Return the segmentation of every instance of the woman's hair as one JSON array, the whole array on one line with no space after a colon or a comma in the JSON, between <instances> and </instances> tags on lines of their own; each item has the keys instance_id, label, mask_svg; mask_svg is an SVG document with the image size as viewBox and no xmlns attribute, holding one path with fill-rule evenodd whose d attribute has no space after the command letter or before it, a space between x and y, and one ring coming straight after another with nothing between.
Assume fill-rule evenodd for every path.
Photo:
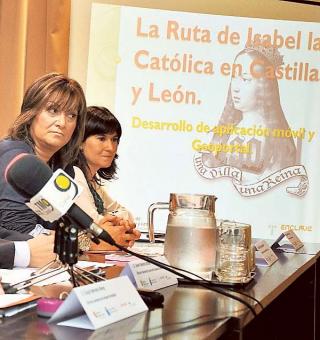
<instances>
[{"instance_id":1,"label":"woman's hair","mask_svg":"<svg viewBox=\"0 0 320 340\"><path fill-rule=\"evenodd\" d=\"M257 50L252 48L245 48L235 57L235 64L238 57L242 55L248 55L253 60L259 60L259 66L262 67L261 77L257 78L257 106L262 109L260 110L266 125L265 127L271 129L289 129L289 125L286 119L281 106L278 83L276 76L276 67L264 54ZM287 138L284 140L276 139L270 136L267 140L267 155L261 164L264 168L273 163L277 162L283 165L292 164L295 160L296 154L296 150L294 142L292 138ZM230 82L225 106L218 123L218 126L234 126L240 123L243 118L243 114L240 110L236 109L232 97ZM222 152L215 155L211 154L203 154L203 160L212 166L219 166L225 164L226 154ZM227 134L222 136L217 134L212 137L212 144L226 144L231 136ZM266 71L268 71L268 77L264 76ZM270 70L273 70L270 76ZM256 171L261 171L262 169Z\"/></svg>"},{"instance_id":2,"label":"woman's hair","mask_svg":"<svg viewBox=\"0 0 320 340\"><path fill-rule=\"evenodd\" d=\"M87 107L87 116L85 124L84 142L89 136L98 135L111 134L116 133L119 143L122 133L122 129L120 124L118 120L107 108L103 107L93 106ZM116 160L119 156L116 154L109 168L100 168L97 172L98 176L95 174L93 178L97 184L101 185L101 179L107 180L116 179L116 173L117 167ZM88 180L88 175L89 167L85 157L82 150L80 151L79 156L75 164L77 166L82 170Z\"/></svg>"},{"instance_id":3,"label":"woman's hair","mask_svg":"<svg viewBox=\"0 0 320 340\"><path fill-rule=\"evenodd\" d=\"M9 137L16 140L22 140L34 147L34 143L30 131L30 127L35 116L50 105L55 104L58 110L68 112L77 113L77 121L75 129L69 142L65 145L51 157L49 164L53 166L57 166L65 168L68 164L72 164L77 157L84 134L84 125L86 114L86 100L82 89L78 82L62 74L56 73L49 73L37 79L26 91L24 96L21 108L21 113L16 119L9 131Z\"/></svg>"},{"instance_id":4,"label":"woman's hair","mask_svg":"<svg viewBox=\"0 0 320 340\"><path fill-rule=\"evenodd\" d=\"M257 79L258 85L258 93L256 99L260 108L262 108L262 113L266 122L270 125L279 126L278 116L275 123L275 116L281 114L281 125L283 124L289 127L281 107L280 100L278 82L274 71L272 76L266 77L263 74L268 68L268 74L272 68L275 72L275 68L267 58L257 50L247 48L238 53L235 59L235 64L238 57L242 55L248 55L253 60L260 60L259 65L263 68L262 76ZM226 103L219 122L219 125L236 125L243 119L243 115L241 111L236 109L232 97L231 88L231 84L230 82Z\"/></svg>"}]
</instances>

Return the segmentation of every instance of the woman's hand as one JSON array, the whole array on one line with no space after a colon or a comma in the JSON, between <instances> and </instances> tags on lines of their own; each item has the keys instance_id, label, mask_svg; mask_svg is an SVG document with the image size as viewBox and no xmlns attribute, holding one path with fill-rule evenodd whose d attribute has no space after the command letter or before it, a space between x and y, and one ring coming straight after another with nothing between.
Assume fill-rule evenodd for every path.
<instances>
[{"instance_id":1,"label":"woman's hand","mask_svg":"<svg viewBox=\"0 0 320 340\"><path fill-rule=\"evenodd\" d=\"M139 239L141 235L140 231L136 229L136 224L133 222L127 219L122 218L118 216L107 214L99 222L106 226L108 225L119 226L124 226L126 229L126 233L133 234L134 236L134 241L138 239ZM133 246L133 243L128 246Z\"/></svg>"},{"instance_id":2,"label":"woman's hand","mask_svg":"<svg viewBox=\"0 0 320 340\"><path fill-rule=\"evenodd\" d=\"M135 240L139 239L141 235L141 233L140 231L136 229L136 224L130 221L125 219L121 219L118 223L126 228L126 232L127 234L131 234L133 237L133 238L129 243L129 247L132 247L134 244Z\"/></svg>"},{"instance_id":3,"label":"woman's hand","mask_svg":"<svg viewBox=\"0 0 320 340\"><path fill-rule=\"evenodd\" d=\"M111 215L107 215L102 218L98 224L102 228L107 231L110 235L115 241L117 243L125 247L133 247L135 240L140 238L141 234L136 228L135 224L129 221L116 216ZM106 243L102 242L101 246L97 247L93 245L91 249L106 249ZM109 246L107 250L111 249Z\"/></svg>"},{"instance_id":4,"label":"woman's hand","mask_svg":"<svg viewBox=\"0 0 320 340\"><path fill-rule=\"evenodd\" d=\"M100 225L100 226L105 225L115 226L120 224L121 218L117 216L109 214L107 214L97 222L96 223Z\"/></svg>"}]
</instances>

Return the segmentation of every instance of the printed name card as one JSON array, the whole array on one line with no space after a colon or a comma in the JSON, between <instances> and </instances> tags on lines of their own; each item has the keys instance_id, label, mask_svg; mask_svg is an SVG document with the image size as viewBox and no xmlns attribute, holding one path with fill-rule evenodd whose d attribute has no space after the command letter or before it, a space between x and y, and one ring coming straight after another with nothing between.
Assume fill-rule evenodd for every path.
<instances>
[{"instance_id":1,"label":"printed name card","mask_svg":"<svg viewBox=\"0 0 320 340\"><path fill-rule=\"evenodd\" d=\"M291 229L282 233L279 237L274 243L272 247L274 249L280 249L287 252L295 252L305 245L303 243L292 229ZM285 237L291 243L287 244L283 244L281 246L279 242Z\"/></svg>"},{"instance_id":2,"label":"printed name card","mask_svg":"<svg viewBox=\"0 0 320 340\"><path fill-rule=\"evenodd\" d=\"M255 243L255 247L258 253L257 255L256 253L256 265L259 266L270 266L279 259L278 258L277 256L265 240L261 240Z\"/></svg>"},{"instance_id":3,"label":"printed name card","mask_svg":"<svg viewBox=\"0 0 320 340\"><path fill-rule=\"evenodd\" d=\"M56 323L60 325L94 330L148 310L148 308L145 304L135 288L127 277L124 276L84 286L77 287L73 289L68 297L49 320L49 323Z\"/></svg>"},{"instance_id":4,"label":"printed name card","mask_svg":"<svg viewBox=\"0 0 320 340\"><path fill-rule=\"evenodd\" d=\"M284 232L284 234L295 250L297 250L304 246L304 245L297 235L296 234L292 229L289 230Z\"/></svg>"},{"instance_id":5,"label":"printed name card","mask_svg":"<svg viewBox=\"0 0 320 340\"><path fill-rule=\"evenodd\" d=\"M148 262L138 259L140 260L130 261L121 273L121 276L125 275L128 276L132 283L139 289L148 289L154 291L172 285L177 284L177 279L176 275L166 270ZM167 259L163 256L155 258L158 261L163 263L168 264Z\"/></svg>"}]
</instances>

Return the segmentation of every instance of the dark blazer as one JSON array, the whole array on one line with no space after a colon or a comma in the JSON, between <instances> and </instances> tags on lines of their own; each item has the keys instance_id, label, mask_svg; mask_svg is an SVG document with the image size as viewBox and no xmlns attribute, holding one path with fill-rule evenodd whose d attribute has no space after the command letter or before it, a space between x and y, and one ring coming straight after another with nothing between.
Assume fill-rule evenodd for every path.
<instances>
[{"instance_id":1,"label":"dark blazer","mask_svg":"<svg viewBox=\"0 0 320 340\"><path fill-rule=\"evenodd\" d=\"M21 233L28 234L35 228L36 224L39 224L48 229L55 229L55 223L50 223L43 220L25 204L27 200L21 193L15 191L13 187L8 183L5 177L5 172L6 174L8 164L17 156L23 154L34 154L33 148L24 141L8 139L0 140L0 226L6 229L13 230ZM68 174L74 178L74 172L73 167L70 165L64 169ZM55 165L57 166L52 169L53 171L60 167L60 163Z\"/></svg>"},{"instance_id":2,"label":"dark blazer","mask_svg":"<svg viewBox=\"0 0 320 340\"><path fill-rule=\"evenodd\" d=\"M5 229L5 228L0 227L0 268L7 268L11 269L12 268L14 264L15 248L13 240L14 241L25 241L33 237L30 236L30 235L17 232Z\"/></svg>"}]
</instances>

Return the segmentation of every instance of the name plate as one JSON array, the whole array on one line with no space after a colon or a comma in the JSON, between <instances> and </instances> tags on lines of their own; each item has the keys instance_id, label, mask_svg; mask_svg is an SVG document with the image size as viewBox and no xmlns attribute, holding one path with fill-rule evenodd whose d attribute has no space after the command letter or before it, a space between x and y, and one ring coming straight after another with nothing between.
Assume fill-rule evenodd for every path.
<instances>
[{"instance_id":1,"label":"name plate","mask_svg":"<svg viewBox=\"0 0 320 340\"><path fill-rule=\"evenodd\" d=\"M256 265L259 266L270 266L279 259L278 258L277 256L265 240L261 240L255 243L255 247L258 253L257 255L256 253Z\"/></svg>"},{"instance_id":2,"label":"name plate","mask_svg":"<svg viewBox=\"0 0 320 340\"><path fill-rule=\"evenodd\" d=\"M295 250L297 250L304 246L304 245L297 235L296 234L292 229L289 230L284 232L284 234Z\"/></svg>"},{"instance_id":3,"label":"name plate","mask_svg":"<svg viewBox=\"0 0 320 340\"><path fill-rule=\"evenodd\" d=\"M280 249L287 252L295 252L304 246L304 244L303 243L292 229L291 229L282 233L274 243L272 246L273 249ZM289 243L280 245L280 243L279 243L285 236Z\"/></svg>"},{"instance_id":4,"label":"name plate","mask_svg":"<svg viewBox=\"0 0 320 340\"><path fill-rule=\"evenodd\" d=\"M121 276L126 275L131 281L138 289L148 289L154 291L172 285L177 284L177 279L176 275L166 270L148 262L138 259L140 260L131 261L126 265L124 269L121 273ZM167 259L163 256L155 258L158 261L163 263L168 264Z\"/></svg>"},{"instance_id":5,"label":"name plate","mask_svg":"<svg viewBox=\"0 0 320 340\"><path fill-rule=\"evenodd\" d=\"M74 288L64 302L49 320L49 323L56 323L62 326L67 326L94 330L148 310L148 308L140 296L135 288L127 277L118 277L113 279L108 280Z\"/></svg>"}]
</instances>

